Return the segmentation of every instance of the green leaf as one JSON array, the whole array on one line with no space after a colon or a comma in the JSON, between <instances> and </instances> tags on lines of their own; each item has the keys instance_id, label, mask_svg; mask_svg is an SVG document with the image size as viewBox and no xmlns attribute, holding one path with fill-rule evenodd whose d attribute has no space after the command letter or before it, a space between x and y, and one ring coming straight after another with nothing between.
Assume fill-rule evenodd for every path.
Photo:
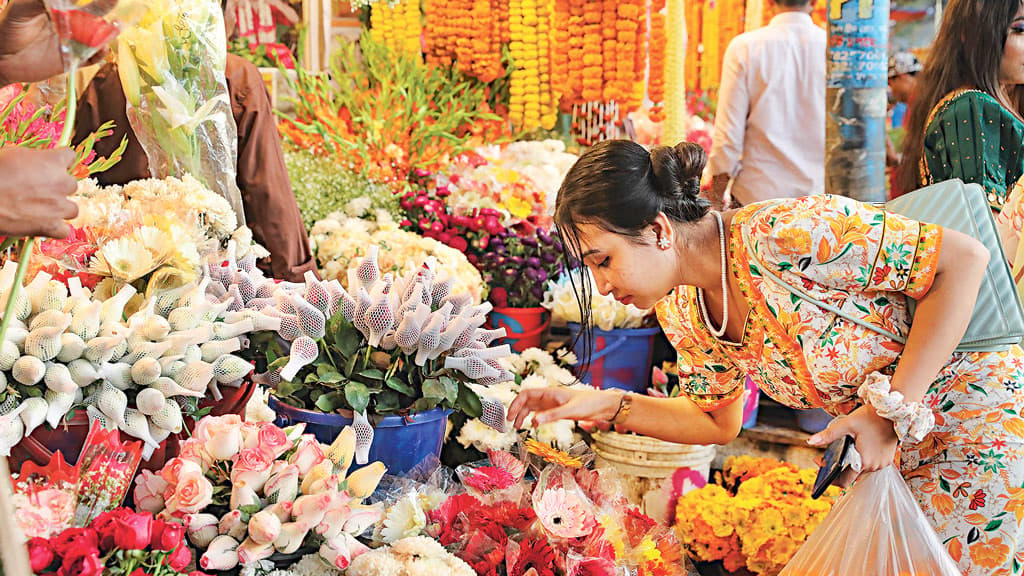
<instances>
[{"instance_id":1,"label":"green leaf","mask_svg":"<svg viewBox=\"0 0 1024 576\"><path fill-rule=\"evenodd\" d=\"M987 532L991 532L996 530L1002 526L1003 520L999 519L997 520L992 520L985 526L984 530Z\"/></svg>"},{"instance_id":2,"label":"green leaf","mask_svg":"<svg viewBox=\"0 0 1024 576\"><path fill-rule=\"evenodd\" d=\"M283 396L290 396L299 390L304 386L303 382L296 380L291 381L281 381L276 387L276 395Z\"/></svg>"},{"instance_id":3,"label":"green leaf","mask_svg":"<svg viewBox=\"0 0 1024 576\"><path fill-rule=\"evenodd\" d=\"M459 391L459 382L455 379L449 376L442 376L440 380L444 388L446 400L453 406L457 403Z\"/></svg>"},{"instance_id":4,"label":"green leaf","mask_svg":"<svg viewBox=\"0 0 1024 576\"><path fill-rule=\"evenodd\" d=\"M359 376L375 381L379 381L383 382L384 378L384 373L380 370L376 368L372 368L361 371L359 374Z\"/></svg>"},{"instance_id":5,"label":"green leaf","mask_svg":"<svg viewBox=\"0 0 1024 576\"><path fill-rule=\"evenodd\" d=\"M479 418L482 414L482 409L479 396L464 383L459 382L458 406L469 418Z\"/></svg>"},{"instance_id":6,"label":"green leaf","mask_svg":"<svg viewBox=\"0 0 1024 576\"><path fill-rule=\"evenodd\" d=\"M356 366L359 360L359 355L352 355L348 360L345 366L344 374L351 376L355 371Z\"/></svg>"},{"instance_id":7,"label":"green leaf","mask_svg":"<svg viewBox=\"0 0 1024 576\"><path fill-rule=\"evenodd\" d=\"M344 382L347 380L344 375L336 371L332 370L323 374L319 376L318 381L325 384L335 384Z\"/></svg>"},{"instance_id":8,"label":"green leaf","mask_svg":"<svg viewBox=\"0 0 1024 576\"><path fill-rule=\"evenodd\" d=\"M365 385L359 382L353 381L345 386L344 392L346 400L353 410L359 412L364 412L369 404L369 391Z\"/></svg>"},{"instance_id":9,"label":"green leaf","mask_svg":"<svg viewBox=\"0 0 1024 576\"><path fill-rule=\"evenodd\" d=\"M417 392L407 383L403 381L397 376L393 376L387 379L385 383L391 389L410 397L415 397Z\"/></svg>"},{"instance_id":10,"label":"green leaf","mask_svg":"<svg viewBox=\"0 0 1024 576\"><path fill-rule=\"evenodd\" d=\"M392 390L384 390L374 395L374 412L382 414L397 412L400 408L400 398L398 393Z\"/></svg>"},{"instance_id":11,"label":"green leaf","mask_svg":"<svg viewBox=\"0 0 1024 576\"><path fill-rule=\"evenodd\" d=\"M276 359L268 365L268 370L276 368L283 368L288 363L290 356L284 356Z\"/></svg>"},{"instance_id":12,"label":"green leaf","mask_svg":"<svg viewBox=\"0 0 1024 576\"><path fill-rule=\"evenodd\" d=\"M442 398L440 399L446 398L445 387L439 379L435 378L429 378L423 381L422 388L424 398L425 397Z\"/></svg>"},{"instance_id":13,"label":"green leaf","mask_svg":"<svg viewBox=\"0 0 1024 576\"><path fill-rule=\"evenodd\" d=\"M353 356L359 348L362 341L362 335L352 324L347 321L343 320L339 324L339 328L335 340L335 347L346 357Z\"/></svg>"},{"instance_id":14,"label":"green leaf","mask_svg":"<svg viewBox=\"0 0 1024 576\"><path fill-rule=\"evenodd\" d=\"M326 413L334 412L336 408L334 403L331 398L331 394L322 394L315 400L314 404L318 409Z\"/></svg>"},{"instance_id":15,"label":"green leaf","mask_svg":"<svg viewBox=\"0 0 1024 576\"><path fill-rule=\"evenodd\" d=\"M950 486L948 482L944 478L940 476L939 479L939 485L942 490L946 492L950 492Z\"/></svg>"},{"instance_id":16,"label":"green leaf","mask_svg":"<svg viewBox=\"0 0 1024 576\"><path fill-rule=\"evenodd\" d=\"M443 398L433 397L424 397L414 401L412 408L414 412L424 412L432 409L438 406L443 400Z\"/></svg>"}]
</instances>

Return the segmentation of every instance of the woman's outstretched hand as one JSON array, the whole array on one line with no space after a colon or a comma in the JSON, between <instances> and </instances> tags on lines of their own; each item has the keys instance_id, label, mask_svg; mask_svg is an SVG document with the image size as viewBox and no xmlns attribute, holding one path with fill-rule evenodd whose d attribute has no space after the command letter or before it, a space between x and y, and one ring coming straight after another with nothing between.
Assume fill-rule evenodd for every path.
<instances>
[{"instance_id":1,"label":"woman's outstretched hand","mask_svg":"<svg viewBox=\"0 0 1024 576\"><path fill-rule=\"evenodd\" d=\"M612 392L563 387L523 389L512 403L508 411L507 418L509 422L513 422L517 429L522 428L524 421L530 414L534 414L533 424L538 425L558 420L581 420L606 421L611 419L618 407L620 395Z\"/></svg>"}]
</instances>

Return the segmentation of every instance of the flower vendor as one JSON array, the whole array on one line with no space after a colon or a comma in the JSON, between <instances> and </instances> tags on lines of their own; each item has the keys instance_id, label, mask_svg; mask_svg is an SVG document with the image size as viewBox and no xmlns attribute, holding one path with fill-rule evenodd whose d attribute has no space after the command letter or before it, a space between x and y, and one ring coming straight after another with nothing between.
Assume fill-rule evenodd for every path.
<instances>
[{"instance_id":1,"label":"flower vendor","mask_svg":"<svg viewBox=\"0 0 1024 576\"><path fill-rule=\"evenodd\" d=\"M663 399L612 391L548 388L523 390L509 409L509 418L519 423L533 411L537 423L563 419L609 420L637 433L686 444L728 443L740 431L744 379L749 375L769 396L794 409L821 407L840 417L809 442L821 446L844 435L853 436L867 472L890 466L900 447L900 468L910 488L961 571L969 576L1011 571L1024 539L1020 509L1024 471L1022 464L1024 351L1017 344L999 352L954 352L968 325L989 255L982 244L954 230L914 221L840 196L820 196L764 202L724 213L715 212L699 194L699 179L707 158L698 144L686 143L651 150L629 141L605 141L591 148L568 173L557 200L555 220L570 252L585 263L599 291L644 308L654 306L667 335L678 351L682 398ZM906 338L905 345L819 307L777 282L784 282L844 310L847 314ZM906 296L918 301L912 324Z\"/></svg>"},{"instance_id":2,"label":"flower vendor","mask_svg":"<svg viewBox=\"0 0 1024 576\"><path fill-rule=\"evenodd\" d=\"M266 89L258 69L251 63L236 55L228 54L226 69L227 84L238 135L237 184L241 191L247 225L252 229L255 240L271 252L269 263L263 264L265 272L274 278L301 282L305 271L315 270L315 263L285 165L275 118ZM130 138L122 160L115 167L97 176L102 185L120 184L149 177L149 165L147 156L131 128L126 114L126 100L116 66L110 63L97 74L80 99L75 135L87 134L105 121L115 120L115 135L107 140L119 142L125 134ZM96 152L105 155L111 152L100 144Z\"/></svg>"}]
</instances>

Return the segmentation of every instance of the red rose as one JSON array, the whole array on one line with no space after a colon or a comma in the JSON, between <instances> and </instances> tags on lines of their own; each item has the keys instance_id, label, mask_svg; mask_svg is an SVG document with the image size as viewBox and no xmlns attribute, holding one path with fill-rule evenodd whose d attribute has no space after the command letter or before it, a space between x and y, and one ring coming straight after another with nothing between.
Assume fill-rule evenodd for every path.
<instances>
[{"instance_id":1,"label":"red rose","mask_svg":"<svg viewBox=\"0 0 1024 576\"><path fill-rule=\"evenodd\" d=\"M94 553L75 557L65 557L63 564L58 572L58 576L103 576L104 567L98 556L98 551Z\"/></svg>"},{"instance_id":2,"label":"red rose","mask_svg":"<svg viewBox=\"0 0 1024 576\"><path fill-rule=\"evenodd\" d=\"M150 546L153 550L164 551L171 551L180 546L183 542L184 528L182 524L160 520L154 520L152 526L151 533Z\"/></svg>"},{"instance_id":3,"label":"red rose","mask_svg":"<svg viewBox=\"0 0 1024 576\"><path fill-rule=\"evenodd\" d=\"M92 522L91 527L98 534L99 546L103 551L109 551L113 549L115 545L114 540L114 533L117 519L125 516L131 513L129 509L123 508L119 508L115 510L102 513Z\"/></svg>"},{"instance_id":4,"label":"red rose","mask_svg":"<svg viewBox=\"0 0 1024 576\"><path fill-rule=\"evenodd\" d=\"M209 576L209 575L203 572L197 571L193 571L188 574L188 576Z\"/></svg>"},{"instance_id":5,"label":"red rose","mask_svg":"<svg viewBox=\"0 0 1024 576\"><path fill-rule=\"evenodd\" d=\"M52 564L55 557L53 549L48 540L42 538L36 537L29 540L28 547L31 567L33 572L39 574L43 573Z\"/></svg>"},{"instance_id":6,"label":"red rose","mask_svg":"<svg viewBox=\"0 0 1024 576\"><path fill-rule=\"evenodd\" d=\"M136 568L134 571L129 574L129 576L149 576L149 574L145 572L142 568Z\"/></svg>"},{"instance_id":7,"label":"red rose","mask_svg":"<svg viewBox=\"0 0 1024 576\"><path fill-rule=\"evenodd\" d=\"M56 537L50 540L54 550L58 556L65 560L82 556L98 554L98 537L95 531L89 528L71 528L64 531Z\"/></svg>"},{"instance_id":8,"label":"red rose","mask_svg":"<svg viewBox=\"0 0 1024 576\"><path fill-rule=\"evenodd\" d=\"M116 547L125 550L143 550L149 545L151 538L151 527L153 518L148 512L138 514L130 514L115 520L114 527L114 542Z\"/></svg>"},{"instance_id":9,"label":"red rose","mask_svg":"<svg viewBox=\"0 0 1024 576\"><path fill-rule=\"evenodd\" d=\"M192 560L192 554L188 546L181 545L177 548L166 558L165 563L173 570L180 572L188 567Z\"/></svg>"}]
</instances>

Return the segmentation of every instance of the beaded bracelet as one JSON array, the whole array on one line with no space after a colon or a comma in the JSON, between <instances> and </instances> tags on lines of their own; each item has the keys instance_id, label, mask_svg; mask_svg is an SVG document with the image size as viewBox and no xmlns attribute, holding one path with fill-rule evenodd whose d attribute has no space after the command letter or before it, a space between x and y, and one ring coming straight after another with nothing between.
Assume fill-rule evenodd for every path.
<instances>
[{"instance_id":1,"label":"beaded bracelet","mask_svg":"<svg viewBox=\"0 0 1024 576\"><path fill-rule=\"evenodd\" d=\"M872 406L878 415L893 422L895 431L901 442L918 443L933 429L935 421L933 411L921 402L906 402L902 392L891 390L891 382L888 376L875 372L869 374L858 390L858 396L868 405Z\"/></svg>"}]
</instances>

